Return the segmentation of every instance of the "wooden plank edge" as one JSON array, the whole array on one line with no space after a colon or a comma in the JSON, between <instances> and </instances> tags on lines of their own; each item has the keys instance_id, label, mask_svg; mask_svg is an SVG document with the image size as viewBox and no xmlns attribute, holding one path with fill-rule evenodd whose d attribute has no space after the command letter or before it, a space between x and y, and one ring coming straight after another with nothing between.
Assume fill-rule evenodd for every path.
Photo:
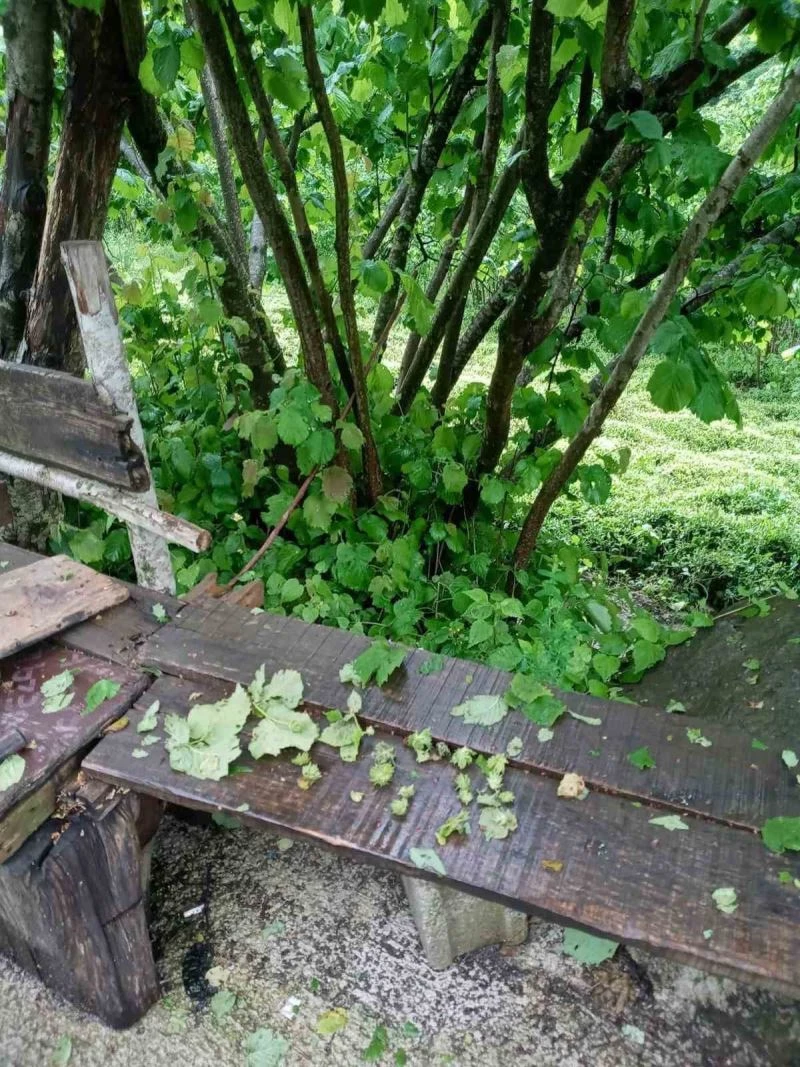
<instances>
[{"instance_id":1,"label":"wooden plank edge","mask_svg":"<svg viewBox=\"0 0 800 1067\"><path fill-rule=\"evenodd\" d=\"M455 878L442 877L418 867L409 860L392 859L374 850L351 844L343 837L334 838L315 831L288 827L284 820L265 813L243 812L232 810L230 814L250 828L271 832L316 845L360 863L385 869L401 876L420 878L517 910L556 925L580 929L595 936L620 940L618 933L579 922L563 914L521 903L516 897L483 889ZM745 976L753 982L794 999L800 999L800 973L796 983L776 979L754 964L751 957L744 957L744 966L738 967L726 964L714 956L710 946L698 944L698 953L688 953L676 943L655 944L645 939L625 938L623 943L635 946L682 963L741 981ZM191 803L176 800L169 790L144 780L135 787L121 776L91 764L91 753L81 767L87 775L115 786L131 789L167 803L212 814L226 809L202 798L192 798Z\"/></svg>"}]
</instances>

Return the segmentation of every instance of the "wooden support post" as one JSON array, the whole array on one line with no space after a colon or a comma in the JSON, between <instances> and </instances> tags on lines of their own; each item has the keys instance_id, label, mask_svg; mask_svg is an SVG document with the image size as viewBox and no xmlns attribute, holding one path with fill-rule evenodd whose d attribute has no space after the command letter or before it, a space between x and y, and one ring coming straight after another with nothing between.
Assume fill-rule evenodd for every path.
<instances>
[{"instance_id":1,"label":"wooden support post","mask_svg":"<svg viewBox=\"0 0 800 1067\"><path fill-rule=\"evenodd\" d=\"M46 822L0 868L0 950L83 1010L91 1011L116 1029L133 1025L159 997L160 992L145 914L142 882L145 848L155 830L162 806L159 802L130 793L111 792L106 803L88 804L83 812Z\"/></svg>"},{"instance_id":2,"label":"wooden support post","mask_svg":"<svg viewBox=\"0 0 800 1067\"><path fill-rule=\"evenodd\" d=\"M143 454L149 475L150 468L127 360L122 341L116 308L104 252L100 241L70 241L62 243L61 254L74 304L87 365L99 395L133 420L129 435ZM167 541L152 530L129 522L128 526L138 583L143 587L174 594L176 589ZM152 483L150 489L141 494L145 502L157 510L159 506Z\"/></svg>"}]
</instances>

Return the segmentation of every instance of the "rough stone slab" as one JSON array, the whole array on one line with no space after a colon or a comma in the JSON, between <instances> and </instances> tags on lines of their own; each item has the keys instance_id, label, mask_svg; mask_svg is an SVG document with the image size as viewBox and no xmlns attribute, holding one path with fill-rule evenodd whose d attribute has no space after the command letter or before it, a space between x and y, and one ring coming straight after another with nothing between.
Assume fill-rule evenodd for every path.
<instances>
[{"instance_id":1,"label":"rough stone slab","mask_svg":"<svg viewBox=\"0 0 800 1067\"><path fill-rule=\"evenodd\" d=\"M421 879L402 877L403 884L428 963L435 970L447 969L460 956L473 950L496 944L520 945L527 939L528 919L527 914L458 891L446 886L440 886Z\"/></svg>"}]
</instances>

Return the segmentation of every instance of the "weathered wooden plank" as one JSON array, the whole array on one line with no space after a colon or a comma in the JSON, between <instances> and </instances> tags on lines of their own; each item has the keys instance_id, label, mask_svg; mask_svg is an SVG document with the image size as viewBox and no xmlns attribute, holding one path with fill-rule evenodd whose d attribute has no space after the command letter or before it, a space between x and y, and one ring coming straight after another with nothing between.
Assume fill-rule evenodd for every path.
<instances>
[{"instance_id":1,"label":"weathered wooden plank","mask_svg":"<svg viewBox=\"0 0 800 1067\"><path fill-rule=\"evenodd\" d=\"M123 602L130 595L124 585L62 555L43 559L31 565L0 576L0 659L60 632L103 610Z\"/></svg>"},{"instance_id":2,"label":"weathered wooden plank","mask_svg":"<svg viewBox=\"0 0 800 1067\"><path fill-rule=\"evenodd\" d=\"M162 712L186 713L193 690L197 701L215 700L227 689L216 681L184 682L163 675L134 709L131 728L105 737L83 762L85 772L188 808L229 813L245 823L296 836L413 877L433 877L416 868L408 856L411 847L435 847L445 867L447 884L534 914L664 952L683 961L721 973L762 982L796 995L800 992L800 903L796 889L779 881L779 870L800 874L800 859L772 856L754 834L685 813L688 831L670 832L650 825L649 820L665 811L594 791L583 802L557 799L555 780L514 766L506 770L505 785L514 793L519 829L505 841L485 841L474 813L469 837L452 836L443 847L435 844L435 829L460 808L453 787L454 770L443 763L416 764L412 752L386 730L364 740L360 760L346 765L330 747L317 744L313 753L324 774L308 793L296 787L299 770L285 758L254 761L244 755L238 763L250 771L214 782L197 780L172 771L162 745L153 745L144 760L131 757L138 740L133 724L151 699L160 699ZM396 743L397 771L389 789L375 789L369 782L370 751L378 740ZM403 784L413 784L416 791L405 819L392 818L388 803ZM713 889L734 886L741 902L733 915L722 915L712 902ZM361 804L348 799L351 789L365 794ZM480 789L479 770L470 771Z\"/></svg>"},{"instance_id":3,"label":"weathered wooden plank","mask_svg":"<svg viewBox=\"0 0 800 1067\"><path fill-rule=\"evenodd\" d=\"M25 772L20 782L0 794L0 819L32 793L74 755L84 750L108 723L122 716L148 684L148 676L132 672L122 667L102 662L83 653L49 644L44 644L0 662L0 726L4 731L19 730L29 745L20 753L25 759ZM73 700L64 710L49 714L43 711L43 699L40 692L42 682L66 670L74 672ZM120 683L119 692L90 713L85 713L86 694L91 686L102 678Z\"/></svg>"},{"instance_id":4,"label":"weathered wooden plank","mask_svg":"<svg viewBox=\"0 0 800 1067\"><path fill-rule=\"evenodd\" d=\"M114 608L102 612L58 635L57 643L123 665L134 665L139 644L162 625L152 612L159 604L165 611L169 619L173 619L185 604L171 595L156 592L128 583L123 583L130 593L130 598ZM6 543L0 543L0 576L45 558L37 554Z\"/></svg>"},{"instance_id":5,"label":"weathered wooden plank","mask_svg":"<svg viewBox=\"0 0 800 1067\"><path fill-rule=\"evenodd\" d=\"M92 383L65 373L37 367L0 361L0 449L135 492L142 492L150 486L150 479L142 452L131 437L132 420L103 402Z\"/></svg>"},{"instance_id":6,"label":"weathered wooden plank","mask_svg":"<svg viewBox=\"0 0 800 1067\"><path fill-rule=\"evenodd\" d=\"M130 794L119 797L99 818L89 811L71 816L66 823L54 819L41 827L7 863L0 865L0 950L81 1008L96 1013L109 1025L120 1028L133 1024L159 998L160 992L145 916L142 885L143 855L137 824L142 819L142 808L153 808L154 801Z\"/></svg>"},{"instance_id":7,"label":"weathered wooden plank","mask_svg":"<svg viewBox=\"0 0 800 1067\"><path fill-rule=\"evenodd\" d=\"M570 770L581 774L592 787L701 814L736 825L758 830L767 818L777 815L800 815L800 792L777 752L753 750L748 734L691 717L568 693L558 693L572 713L602 720L596 727L566 716L556 724L552 741L538 741L539 727L513 710L500 725L488 729L467 725L451 715L451 709L472 695L505 692L512 675L467 661L446 659L442 671L427 676L418 673L428 654L415 651L382 691L372 686L364 695L364 718L398 732L409 733L426 727L449 744L501 751L515 735L523 739L523 752L515 760L518 765L559 777ZM246 683L263 661L270 672L284 667L298 669L304 677L306 700L319 707L344 707L349 688L338 681L339 668L368 646L368 639L343 631L269 614L252 615L234 606L214 602L185 608L176 624L156 632L142 650L142 660L184 677L214 677ZM643 772L628 761L628 754L645 745L651 752L657 766ZM708 748L690 742L687 729L697 729L713 743Z\"/></svg>"}]
</instances>

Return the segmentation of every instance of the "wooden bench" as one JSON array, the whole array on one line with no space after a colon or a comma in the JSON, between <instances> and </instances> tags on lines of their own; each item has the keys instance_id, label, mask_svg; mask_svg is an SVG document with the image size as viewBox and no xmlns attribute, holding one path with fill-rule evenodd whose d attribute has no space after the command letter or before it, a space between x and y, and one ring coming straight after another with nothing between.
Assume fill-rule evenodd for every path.
<instances>
[{"instance_id":1,"label":"wooden bench","mask_svg":"<svg viewBox=\"0 0 800 1067\"><path fill-rule=\"evenodd\" d=\"M449 712L471 695L505 692L511 676L483 666L448 658L438 673L420 673L428 653L413 651L383 689L366 689L361 720L375 727L356 763L343 763L335 750L318 743L312 751L323 778L306 792L297 787L298 769L287 757L239 761L249 772L205 782L172 771L162 744L152 745L146 758L132 756L141 743L134 725L156 698L163 713L186 714L192 703L217 700L236 682L248 683L263 662L268 672L294 667L304 679L306 708L315 717L332 707L344 708L350 688L339 681L339 669L367 647L367 638L214 601L184 606L171 622L152 630L136 650L140 662L162 671L129 712L131 726L105 735L82 761L86 777L131 791L127 804L165 801L188 808L231 815L243 823L310 840L356 859L390 868L418 885L426 883L651 949L717 973L752 980L795 996L800 994L800 895L790 879L800 877L799 857L769 853L757 834L767 817L800 814L800 791L776 752L753 749L750 736L682 716L571 694L563 696L571 712L601 722L600 726L564 716L550 741L539 741L538 727L513 711L496 727L468 726ZM451 768L443 762L418 763L403 738L427 726L436 740L490 754L503 751L514 736L522 739L522 750L509 761L504 787L514 792L518 829L505 840L485 840L473 816L472 833L436 845L435 830L459 809ZM93 993L91 974L84 989L66 991L116 1025L128 1025L153 1002L151 985L113 1011ZM390 789L376 789L367 781L371 750L382 740L396 746L397 770ZM141 928L117 961L117 973L152 971L149 945ZM580 772L590 790L584 801L558 798L557 783L566 772ZM446 871L443 877L414 865L410 849L434 847ZM391 816L388 803L401 785L414 783L415 795L404 819ZM734 887L739 907L727 915L714 905L713 890ZM91 637L93 655L119 648L100 621ZM136 811L127 811L116 826L140 847ZM673 832L650 823L654 817L677 813L690 829ZM641 771L626 756L646 745L656 765ZM691 742L686 729L699 729L712 743L709 748ZM128 858L129 890L141 875ZM74 644L77 634L86 624L60 638ZM361 803L351 801L350 792L364 793Z\"/></svg>"}]
</instances>

